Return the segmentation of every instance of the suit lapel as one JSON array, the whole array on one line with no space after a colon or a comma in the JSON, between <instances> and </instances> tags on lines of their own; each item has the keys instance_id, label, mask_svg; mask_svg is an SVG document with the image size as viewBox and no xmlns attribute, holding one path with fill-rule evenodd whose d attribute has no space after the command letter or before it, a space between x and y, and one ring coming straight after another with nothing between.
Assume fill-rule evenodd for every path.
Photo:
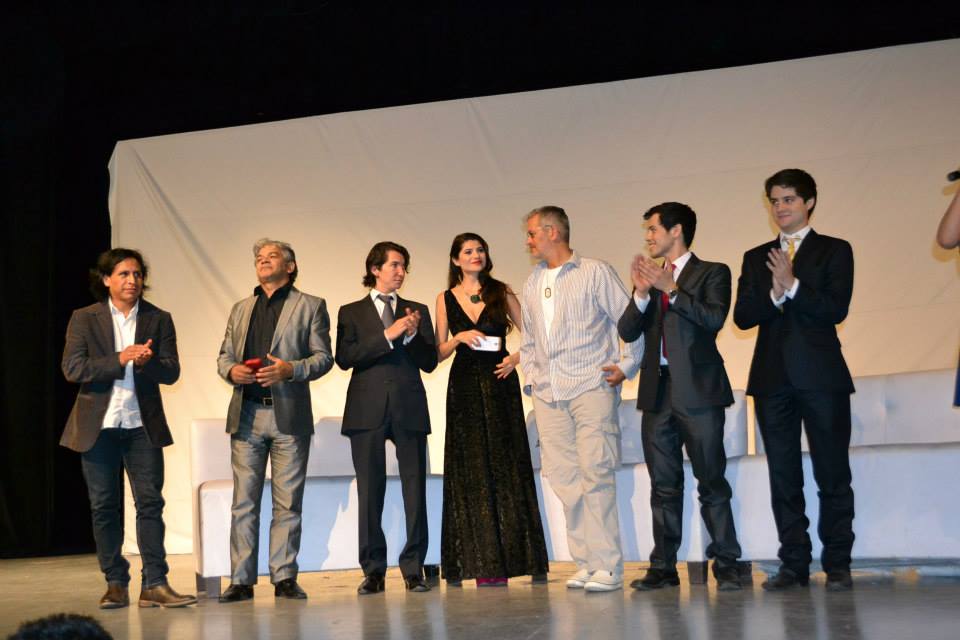
<instances>
[{"instance_id":1,"label":"suit lapel","mask_svg":"<svg viewBox=\"0 0 960 640\"><path fill-rule=\"evenodd\" d=\"M114 352L116 348L114 337L114 330L112 318L108 302L103 302L98 308L95 314L96 323L95 321L96 328L100 342L104 350L104 354Z\"/></svg>"},{"instance_id":2,"label":"suit lapel","mask_svg":"<svg viewBox=\"0 0 960 640\"><path fill-rule=\"evenodd\" d=\"M297 289L291 287L286 300L284 301L271 343L271 348L270 352L274 353L278 347L282 335L294 312L294 310L301 300L302 295Z\"/></svg>"},{"instance_id":3,"label":"suit lapel","mask_svg":"<svg viewBox=\"0 0 960 640\"><path fill-rule=\"evenodd\" d=\"M702 262L697 258L695 254L691 255L679 276L677 280L677 285L689 289L694 285L696 281L700 276L702 266Z\"/></svg>"},{"instance_id":4,"label":"suit lapel","mask_svg":"<svg viewBox=\"0 0 960 640\"><path fill-rule=\"evenodd\" d=\"M154 318L154 313L155 307L141 298L137 315L135 334L134 340L136 344L144 344L148 336L152 334L152 325ZM157 345L151 346L155 350Z\"/></svg>"},{"instance_id":5,"label":"suit lapel","mask_svg":"<svg viewBox=\"0 0 960 640\"><path fill-rule=\"evenodd\" d=\"M239 325L235 329L233 333L234 339L234 352L240 359L249 354L243 354L253 308L256 302L256 296L252 296L244 300L240 309L238 321Z\"/></svg>"},{"instance_id":6,"label":"suit lapel","mask_svg":"<svg viewBox=\"0 0 960 640\"><path fill-rule=\"evenodd\" d=\"M798 260L802 258L805 262L808 256L816 252L816 249L819 244L819 236L812 228L801 243L794 256L793 263L796 264Z\"/></svg>"}]
</instances>

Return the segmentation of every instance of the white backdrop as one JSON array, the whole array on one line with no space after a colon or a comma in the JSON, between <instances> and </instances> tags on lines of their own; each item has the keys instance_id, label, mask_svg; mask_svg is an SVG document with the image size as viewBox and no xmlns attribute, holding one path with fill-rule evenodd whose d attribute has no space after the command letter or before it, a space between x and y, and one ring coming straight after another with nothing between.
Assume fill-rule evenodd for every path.
<instances>
[{"instance_id":1,"label":"white backdrop","mask_svg":"<svg viewBox=\"0 0 960 640\"><path fill-rule=\"evenodd\" d=\"M215 362L230 307L255 287L251 246L261 235L291 241L299 257L301 290L325 297L335 326L338 306L365 295L360 283L365 255L373 242L391 238L410 249L412 270L402 294L431 305L444 286L451 237L462 231L476 231L489 240L497 276L520 288L531 266L523 244L523 215L543 203L563 206L572 218L572 246L583 254L608 260L626 277L630 257L642 248L641 213L665 199L686 202L698 213L699 225L693 249L701 258L728 263L737 278L743 251L773 237L775 230L765 205L763 180L779 168L802 167L816 177L821 195L812 223L819 232L848 239L854 246L857 273L850 314L839 333L854 376L950 367L956 363L960 290L957 255L937 249L933 241L936 225L952 194L942 176L960 160L960 88L954 62L960 58L960 39L746 67L343 114L119 142L110 163L113 244L141 248L151 268L149 299L174 314L183 369L181 380L163 393L176 444L166 449L168 552L191 551L188 430L191 419L225 416L230 389L216 374ZM729 319L718 341L735 388L744 387L756 332L739 332ZM441 471L447 362L426 379L435 433L430 440L433 471ZM336 369L311 387L316 418L340 415L349 374ZM624 397L635 397L635 380L625 387Z\"/></svg>"}]
</instances>

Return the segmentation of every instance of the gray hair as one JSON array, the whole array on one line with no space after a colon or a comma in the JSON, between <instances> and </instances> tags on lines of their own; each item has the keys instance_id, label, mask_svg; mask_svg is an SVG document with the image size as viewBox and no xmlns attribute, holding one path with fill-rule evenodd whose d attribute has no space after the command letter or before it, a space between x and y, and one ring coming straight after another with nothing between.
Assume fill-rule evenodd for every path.
<instances>
[{"instance_id":1,"label":"gray hair","mask_svg":"<svg viewBox=\"0 0 960 640\"><path fill-rule=\"evenodd\" d=\"M253 247L253 254L256 259L260 250L266 246L276 246L280 251L286 263L294 263L294 270L288 275L291 283L295 282L298 272L298 267L294 250L289 243L264 237L256 241Z\"/></svg>"},{"instance_id":2,"label":"gray hair","mask_svg":"<svg viewBox=\"0 0 960 640\"><path fill-rule=\"evenodd\" d=\"M525 221L529 221L533 216L540 216L541 226L552 226L557 229L563 241L569 243L570 237L570 226L569 219L563 208L557 206L545 205L534 209L527 214Z\"/></svg>"}]
</instances>

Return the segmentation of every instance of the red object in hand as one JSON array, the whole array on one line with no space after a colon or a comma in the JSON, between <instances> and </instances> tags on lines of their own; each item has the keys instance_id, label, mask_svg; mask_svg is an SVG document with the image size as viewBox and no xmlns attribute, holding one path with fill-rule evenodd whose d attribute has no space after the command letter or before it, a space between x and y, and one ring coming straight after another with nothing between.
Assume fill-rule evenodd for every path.
<instances>
[{"instance_id":1,"label":"red object in hand","mask_svg":"<svg viewBox=\"0 0 960 640\"><path fill-rule=\"evenodd\" d=\"M249 368L255 374L263 365L263 360L260 358L250 358L252 359L245 360L243 364Z\"/></svg>"}]
</instances>

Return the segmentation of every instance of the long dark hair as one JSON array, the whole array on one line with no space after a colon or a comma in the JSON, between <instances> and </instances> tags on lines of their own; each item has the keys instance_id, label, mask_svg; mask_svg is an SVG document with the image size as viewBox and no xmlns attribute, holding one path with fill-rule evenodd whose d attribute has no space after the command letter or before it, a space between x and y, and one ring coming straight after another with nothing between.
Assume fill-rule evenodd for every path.
<instances>
[{"instance_id":1,"label":"long dark hair","mask_svg":"<svg viewBox=\"0 0 960 640\"><path fill-rule=\"evenodd\" d=\"M508 313L507 295L510 291L508 286L491 275L493 264L488 244L480 235L469 232L458 234L453 240L450 251L450 259L448 277L448 288L452 289L462 282L463 274L461 268L454 263L453 259L459 259L459 255L464 243L471 240L479 243L484 249L486 262L479 276L481 288L481 298L486 306L488 317L496 322L506 324L508 333L513 325Z\"/></svg>"}]
</instances>

